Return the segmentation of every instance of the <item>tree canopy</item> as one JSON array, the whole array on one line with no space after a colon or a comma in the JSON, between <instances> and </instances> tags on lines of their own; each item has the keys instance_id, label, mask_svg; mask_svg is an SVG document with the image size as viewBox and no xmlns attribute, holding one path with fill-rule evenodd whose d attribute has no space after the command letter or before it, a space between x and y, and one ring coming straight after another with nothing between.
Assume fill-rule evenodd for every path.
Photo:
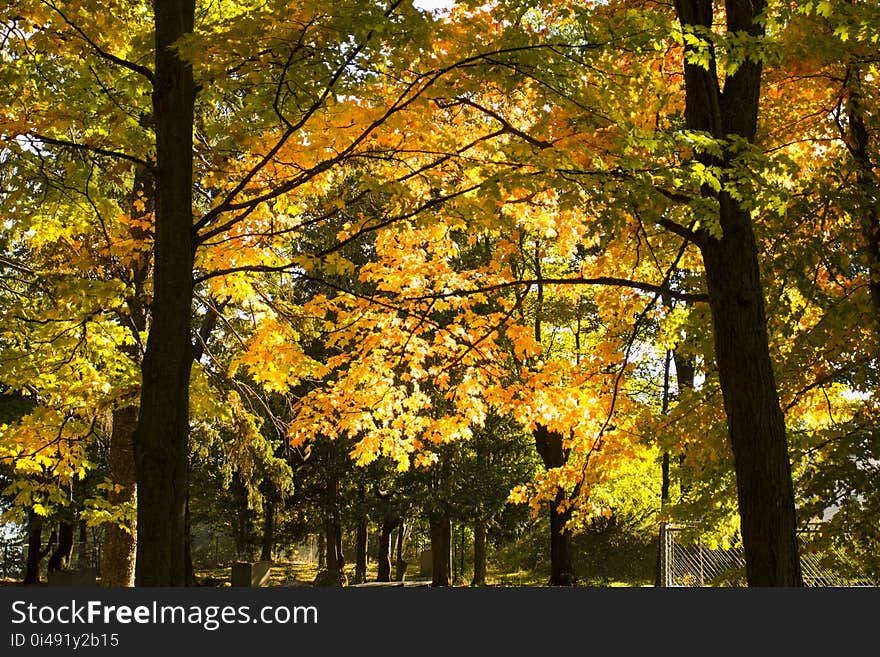
<instances>
[{"instance_id":1,"label":"tree canopy","mask_svg":"<svg viewBox=\"0 0 880 657\"><path fill-rule=\"evenodd\" d=\"M873 573L877 569L878 467L877 363L880 332L880 219L878 129L880 10L875 2L675 1L451 2L433 11L406 1L166 0L103 3L27 0L0 8L0 77L0 383L3 395L0 466L9 522L71 509L91 523L122 528L137 585L186 585L189 493L193 464L215 460L257 506L291 496L337 522L326 497L420 486L418 472L432 476L459 518L483 522L508 501L551 515L552 584L571 582L568 540L593 520L636 509L657 521L696 521L714 542L743 542L749 585L801 585L796 531L807 522L826 516ZM527 435L544 468L519 467L502 456Z\"/></svg>"}]
</instances>

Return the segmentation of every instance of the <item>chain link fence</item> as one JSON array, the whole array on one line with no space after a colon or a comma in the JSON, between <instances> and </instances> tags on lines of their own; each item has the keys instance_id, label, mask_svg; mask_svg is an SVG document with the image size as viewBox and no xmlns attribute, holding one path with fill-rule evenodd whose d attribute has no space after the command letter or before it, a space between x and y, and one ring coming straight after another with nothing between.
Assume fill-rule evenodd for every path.
<instances>
[{"instance_id":1,"label":"chain link fence","mask_svg":"<svg viewBox=\"0 0 880 657\"><path fill-rule=\"evenodd\" d=\"M689 527L660 523L660 586L669 587L746 586L745 559L742 547L721 548L711 547L703 543L701 539L690 539ZM878 586L878 582L873 579L851 575L859 570L848 562L845 555L817 548L815 539L821 530L817 525L798 532L799 550L804 585L809 587Z\"/></svg>"}]
</instances>

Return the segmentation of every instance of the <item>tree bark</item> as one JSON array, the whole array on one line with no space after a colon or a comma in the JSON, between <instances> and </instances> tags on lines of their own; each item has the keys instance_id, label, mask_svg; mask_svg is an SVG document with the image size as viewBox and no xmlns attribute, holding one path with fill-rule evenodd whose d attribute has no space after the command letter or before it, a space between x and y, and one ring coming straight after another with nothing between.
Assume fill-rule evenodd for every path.
<instances>
[{"instance_id":1,"label":"tree bark","mask_svg":"<svg viewBox=\"0 0 880 657\"><path fill-rule=\"evenodd\" d=\"M758 251L750 216L726 191L714 192L706 187L702 193L718 201L721 238L704 229L698 235L706 273L706 283L713 320L716 361L734 458L747 579L750 586L798 586L802 583L797 548L794 498L784 417L780 407L769 351L763 293L758 262ZM727 76L722 93L717 76L713 50L708 67L685 63L684 70L686 97L685 117L687 129L708 132L719 140L735 135L753 142L756 133L762 64L747 58L734 73ZM726 1L727 33L747 33L758 38L764 30L757 20L766 5L762 0L730 0ZM702 27L701 38L710 38L713 16L712 0L676 0L675 5L683 29ZM697 159L723 169L731 163L727 157L716 159L699 153ZM686 52L696 46L686 45Z\"/></svg>"},{"instance_id":2,"label":"tree bark","mask_svg":"<svg viewBox=\"0 0 880 657\"><path fill-rule=\"evenodd\" d=\"M560 487L549 510L551 531L550 546L551 573L549 581L550 586L564 586L573 584L576 580L571 555L571 531L565 527L570 517L570 510L560 511L560 503L567 499L566 491ZM568 459L569 450L564 448L563 436L543 425L537 425L533 431L536 448L547 470L564 466ZM540 343L542 339L543 285L537 285L534 325L534 335L536 342ZM541 249L536 244L534 256L535 272L538 279L542 277Z\"/></svg>"},{"instance_id":3,"label":"tree bark","mask_svg":"<svg viewBox=\"0 0 880 657\"><path fill-rule=\"evenodd\" d=\"M870 134L865 122L866 108L861 86L864 73L863 68L858 62L853 62L848 67L846 79L848 95L847 112L847 132L845 136L850 154L856 166L856 186L861 207L859 215L869 275L869 287L875 318L875 329L880 336L880 196L877 191L880 185L870 150Z\"/></svg>"},{"instance_id":4,"label":"tree bark","mask_svg":"<svg viewBox=\"0 0 880 657\"><path fill-rule=\"evenodd\" d=\"M567 501L567 496L564 490L558 489L557 494L552 506L550 515L551 533L551 571L548 583L552 586L571 586L577 582L572 560L571 546L572 532L566 526L572 514L569 506L563 511L559 511L559 506Z\"/></svg>"},{"instance_id":5,"label":"tree bark","mask_svg":"<svg viewBox=\"0 0 880 657\"><path fill-rule=\"evenodd\" d=\"M487 556L486 548L487 530L487 525L484 519L480 518L475 521L473 528L474 536L474 570L471 587L485 586L486 582Z\"/></svg>"},{"instance_id":6,"label":"tree bark","mask_svg":"<svg viewBox=\"0 0 880 657\"><path fill-rule=\"evenodd\" d=\"M661 464L661 508L665 507L669 500L670 483L670 456L668 451L663 452ZM665 416L668 412L671 393L670 390L670 365L672 357L670 350L667 350L665 356L663 389L662 394L662 399L661 414Z\"/></svg>"},{"instance_id":7,"label":"tree bark","mask_svg":"<svg viewBox=\"0 0 880 657\"><path fill-rule=\"evenodd\" d=\"M40 582L39 570L42 559L48 554L56 540L57 534L53 531L45 548L42 548L42 531L44 522L43 517L31 511L29 515L28 526L28 549L25 573L23 580L23 585L34 585Z\"/></svg>"},{"instance_id":8,"label":"tree bark","mask_svg":"<svg viewBox=\"0 0 880 657\"><path fill-rule=\"evenodd\" d=\"M714 329L715 351L735 465L741 529L745 552L747 580L750 586L801 586L801 577L797 548L794 497L784 417L780 407L769 353L763 297L759 280L755 245L750 226L743 222L735 229L730 221L724 238L716 243L713 239L703 249ZM730 200L724 203L728 221L736 214L749 215L732 209Z\"/></svg>"},{"instance_id":9,"label":"tree bark","mask_svg":"<svg viewBox=\"0 0 880 657\"><path fill-rule=\"evenodd\" d=\"M549 509L550 517L550 550L551 572L549 582L550 586L568 586L574 584L576 580L571 552L571 530L566 527L571 515L570 507L560 511L560 505L567 501L566 492L560 487ZM568 451L563 446L563 438L560 433L548 430L546 426L540 425L534 429L533 434L538 452L547 470L565 465L568 458Z\"/></svg>"},{"instance_id":10,"label":"tree bark","mask_svg":"<svg viewBox=\"0 0 880 657\"><path fill-rule=\"evenodd\" d=\"M81 519L78 523L78 547L76 568L80 569L89 567L90 563L87 552L88 530L87 521Z\"/></svg>"},{"instance_id":11,"label":"tree bark","mask_svg":"<svg viewBox=\"0 0 880 657\"><path fill-rule=\"evenodd\" d=\"M395 570L395 581L404 581L407 567L407 563L403 560L405 542L406 540L406 526L404 520L399 521L396 545Z\"/></svg>"},{"instance_id":12,"label":"tree bark","mask_svg":"<svg viewBox=\"0 0 880 657\"><path fill-rule=\"evenodd\" d=\"M358 520L356 531L355 560L355 568L354 583L358 584L366 582L367 560L368 536L368 521L366 515L362 515Z\"/></svg>"},{"instance_id":13,"label":"tree bark","mask_svg":"<svg viewBox=\"0 0 880 657\"><path fill-rule=\"evenodd\" d=\"M138 409L134 405L113 410L112 428L109 450L109 468L111 480L114 485L108 495L108 501L115 507L136 504L137 489L134 456L133 434L137 421ZM133 587L135 580L135 565L137 538L136 517L124 527L112 522L105 525L101 569L102 586L113 587Z\"/></svg>"},{"instance_id":14,"label":"tree bark","mask_svg":"<svg viewBox=\"0 0 880 657\"><path fill-rule=\"evenodd\" d=\"M391 582L391 536L394 529L399 522L395 519L385 519L380 526L380 530L378 552L378 561L377 582Z\"/></svg>"},{"instance_id":15,"label":"tree bark","mask_svg":"<svg viewBox=\"0 0 880 657\"><path fill-rule=\"evenodd\" d=\"M182 36L193 31L195 0L154 0L155 36L155 81L153 104L156 139L156 203L152 321L142 366L143 376L139 416L134 438L138 485L138 532L136 582L137 586L181 586L186 584L185 544L185 524L189 415L189 381L192 362L191 311L193 290L192 187L192 141L195 89L191 66L179 59L172 45Z\"/></svg>"},{"instance_id":16,"label":"tree bark","mask_svg":"<svg viewBox=\"0 0 880 657\"><path fill-rule=\"evenodd\" d=\"M450 572L451 522L448 516L440 514L430 514L430 532L432 563L432 581L431 586L438 587L446 587L450 585Z\"/></svg>"},{"instance_id":17,"label":"tree bark","mask_svg":"<svg viewBox=\"0 0 880 657\"><path fill-rule=\"evenodd\" d=\"M344 557L342 549L342 529L340 520L339 485L338 475L333 468L333 449L328 442L328 462L331 466L327 479L324 503L324 524L326 540L326 570L334 572L342 573L344 569Z\"/></svg>"},{"instance_id":18,"label":"tree bark","mask_svg":"<svg viewBox=\"0 0 880 657\"><path fill-rule=\"evenodd\" d=\"M56 547L49 559L47 566L48 572L56 572L68 569L74 540L75 527L73 523L62 519L59 523L58 542Z\"/></svg>"},{"instance_id":19,"label":"tree bark","mask_svg":"<svg viewBox=\"0 0 880 657\"><path fill-rule=\"evenodd\" d=\"M115 507L130 505L134 515L137 502L137 482L134 446L134 434L138 419L138 408L136 403L114 409L111 418L111 434L108 459L108 475L115 488L108 493L108 501ZM137 542L136 514L124 527L111 523L105 526L101 564L101 584L108 587L133 587L135 583L135 569ZM139 345L142 333L147 327L146 311L143 300L144 286L151 270L151 259L146 253L139 253L131 266L129 277L133 288L131 295L126 299L125 312L120 314L120 320L131 332L135 344L120 348L137 364L140 359ZM146 166L138 166L135 171L129 209L132 217L147 219L155 210L155 180L152 172ZM149 237L140 226L133 226L129 229L133 240L146 241Z\"/></svg>"},{"instance_id":20,"label":"tree bark","mask_svg":"<svg viewBox=\"0 0 880 657\"><path fill-rule=\"evenodd\" d=\"M342 532L341 525L336 517L332 517L325 520L326 552L326 570L342 573L344 569L345 562L342 547Z\"/></svg>"},{"instance_id":21,"label":"tree bark","mask_svg":"<svg viewBox=\"0 0 880 657\"><path fill-rule=\"evenodd\" d=\"M679 395L686 390L693 390L695 386L696 365L693 356L685 356L679 348L672 351L675 365L677 386ZM684 498L688 493L690 488L680 473L679 476L680 498ZM686 447L683 447L678 458L678 463L680 470L684 464L686 453Z\"/></svg>"}]
</instances>

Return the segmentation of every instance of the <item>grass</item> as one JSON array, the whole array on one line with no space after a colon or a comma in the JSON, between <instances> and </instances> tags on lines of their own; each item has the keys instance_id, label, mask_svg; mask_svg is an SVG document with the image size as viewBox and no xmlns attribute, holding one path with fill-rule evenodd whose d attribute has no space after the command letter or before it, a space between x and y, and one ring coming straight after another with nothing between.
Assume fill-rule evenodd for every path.
<instances>
[{"instance_id":1,"label":"grass","mask_svg":"<svg viewBox=\"0 0 880 657\"><path fill-rule=\"evenodd\" d=\"M317 563L278 560L272 564L268 586L272 587L291 586L311 586L317 574ZM549 574L540 569L529 570L504 571L490 567L487 573L487 586L506 587L542 587L546 585ZM198 582L203 586L230 587L232 561L194 568ZM650 583L604 580L582 582L581 586L596 587L625 587L650 585ZM418 564L408 564L405 581L426 581L420 574ZM367 571L367 582L375 582L377 578L377 563L370 560ZM9 578L1 578L0 587L21 586L20 581ZM345 573L350 583L354 578L354 564L346 564ZM464 577L455 586L469 586L472 573L466 572ZM46 586L45 580L37 586Z\"/></svg>"},{"instance_id":2,"label":"grass","mask_svg":"<svg viewBox=\"0 0 880 657\"><path fill-rule=\"evenodd\" d=\"M272 565L268 586L272 587L281 586L311 586L318 571L317 563L294 561L275 560ZM232 586L230 582L232 562L223 562L216 565L195 568L195 573L199 582L209 586L227 587ZM409 564L404 578L408 581L421 580L418 564ZM367 582L375 582L377 577L377 565L375 561L370 561L367 568ZM353 563L345 565L344 570L349 582L353 581L355 573L355 567Z\"/></svg>"}]
</instances>

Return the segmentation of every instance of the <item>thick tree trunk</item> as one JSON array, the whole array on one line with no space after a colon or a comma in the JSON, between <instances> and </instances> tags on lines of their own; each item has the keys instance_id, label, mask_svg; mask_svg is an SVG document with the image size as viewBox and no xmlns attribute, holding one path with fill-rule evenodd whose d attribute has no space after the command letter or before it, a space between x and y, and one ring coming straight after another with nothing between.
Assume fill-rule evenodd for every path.
<instances>
[{"instance_id":1,"label":"thick tree trunk","mask_svg":"<svg viewBox=\"0 0 880 657\"><path fill-rule=\"evenodd\" d=\"M23 584L28 585L34 585L40 582L39 570L42 559L48 554L56 540L57 534L53 531L46 547L42 549L42 531L44 523L43 517L31 511L29 515L28 526L28 551L25 572L23 580Z\"/></svg>"},{"instance_id":2,"label":"thick tree trunk","mask_svg":"<svg viewBox=\"0 0 880 657\"><path fill-rule=\"evenodd\" d=\"M474 537L474 571L471 585L475 587L480 586L485 586L486 582L487 556L486 546L487 534L487 524L485 520L481 518L476 520L473 527Z\"/></svg>"},{"instance_id":3,"label":"thick tree trunk","mask_svg":"<svg viewBox=\"0 0 880 657\"><path fill-rule=\"evenodd\" d=\"M798 586L802 584L797 550L795 506L784 418L780 407L769 351L763 293L760 277L757 246L749 213L725 192L716 193L706 187L704 195L718 200L721 239L702 229L698 239L704 261L709 302L712 311L716 359L735 465L747 579L750 586ZM714 51L710 51L710 64L707 68L694 64L685 64L686 111L685 116L688 129L708 132L721 140L733 134L752 142L756 133L762 64L747 58L733 74L727 76L722 93L716 73ZM764 8L763 0L729 0L725 2L728 33L743 32L757 37L764 33L757 20ZM705 0L676 0L676 7L683 29L703 27L702 39L712 32L713 2ZM713 159L703 154L697 157L706 163L725 167L730 161Z\"/></svg>"},{"instance_id":4,"label":"thick tree trunk","mask_svg":"<svg viewBox=\"0 0 880 657\"><path fill-rule=\"evenodd\" d=\"M378 551L378 561L377 582L387 582L391 581L391 536L394 529L398 523L397 519L386 519L381 524L380 529Z\"/></svg>"},{"instance_id":5,"label":"thick tree trunk","mask_svg":"<svg viewBox=\"0 0 880 657\"><path fill-rule=\"evenodd\" d=\"M74 540L75 527L73 523L62 519L59 523L58 540L58 544L49 559L47 566L48 572L56 572L68 569Z\"/></svg>"},{"instance_id":6,"label":"thick tree trunk","mask_svg":"<svg viewBox=\"0 0 880 657\"><path fill-rule=\"evenodd\" d=\"M345 562L342 547L342 530L341 525L336 517L332 517L325 521L326 551L326 570L342 573L344 569Z\"/></svg>"},{"instance_id":7,"label":"thick tree trunk","mask_svg":"<svg viewBox=\"0 0 880 657\"><path fill-rule=\"evenodd\" d=\"M133 434L137 421L138 409L134 405L113 410L112 427L109 449L109 468L111 480L115 487L108 493L108 501L115 507L128 506L135 507L137 490L134 456ZM134 587L136 547L136 518L133 517L125 527L112 522L105 525L101 567L101 580L104 587Z\"/></svg>"},{"instance_id":8,"label":"thick tree trunk","mask_svg":"<svg viewBox=\"0 0 880 657\"><path fill-rule=\"evenodd\" d=\"M193 287L192 192L192 137L195 90L191 66L179 59L172 46L182 36L193 31L195 0L154 0L155 34L155 81L153 103L156 138L156 206L152 321L142 367L143 376L139 417L134 439L138 481L138 532L136 582L137 586L180 586L186 584L185 543L185 517L188 449L189 407L189 381L192 362L191 311Z\"/></svg>"},{"instance_id":9,"label":"thick tree trunk","mask_svg":"<svg viewBox=\"0 0 880 657\"><path fill-rule=\"evenodd\" d=\"M355 568L354 583L358 584L366 582L367 560L368 536L368 521L366 516L362 515L359 519L356 527L355 556Z\"/></svg>"},{"instance_id":10,"label":"thick tree trunk","mask_svg":"<svg viewBox=\"0 0 880 657\"><path fill-rule=\"evenodd\" d=\"M571 515L570 507L563 511L559 511L559 506L567 501L567 496L564 490L559 489L552 505L550 516L551 536L551 571L548 583L552 586L571 586L577 582L572 560L571 547L572 531L566 527Z\"/></svg>"},{"instance_id":11,"label":"thick tree trunk","mask_svg":"<svg viewBox=\"0 0 880 657\"><path fill-rule=\"evenodd\" d=\"M450 586L450 572L451 522L448 516L440 514L430 514L430 534L432 561L432 581L431 586Z\"/></svg>"},{"instance_id":12,"label":"thick tree trunk","mask_svg":"<svg viewBox=\"0 0 880 657\"><path fill-rule=\"evenodd\" d=\"M326 542L326 567L327 571L343 573L345 560L342 549L342 529L340 520L339 487L338 476L332 467L327 479L324 515L324 522ZM328 442L328 463L333 464L333 450Z\"/></svg>"},{"instance_id":13,"label":"thick tree trunk","mask_svg":"<svg viewBox=\"0 0 880 657\"><path fill-rule=\"evenodd\" d=\"M747 213L731 208L732 200L722 203L722 214L743 215L738 229L729 225L721 241L709 240L703 251L714 329L716 359L736 469L739 508L748 582L750 586L800 586L801 579L797 548L794 497L784 417L780 407L769 353L763 297L759 280L756 250Z\"/></svg>"},{"instance_id":14,"label":"thick tree trunk","mask_svg":"<svg viewBox=\"0 0 880 657\"><path fill-rule=\"evenodd\" d=\"M566 527L571 515L570 509L560 510L560 504L567 500L566 491L559 489L550 507L550 549L551 571L549 582L550 586L568 586L574 584L576 580L571 553L571 530ZM537 450L544 464L547 469L559 467L565 464L568 458L568 450L564 449L562 435L557 432L549 431L544 425L538 425L533 432Z\"/></svg>"},{"instance_id":15,"label":"thick tree trunk","mask_svg":"<svg viewBox=\"0 0 880 657\"><path fill-rule=\"evenodd\" d=\"M402 519L399 523L396 544L395 567L395 581L404 581L407 567L407 562L403 559L406 536L406 527L405 523Z\"/></svg>"},{"instance_id":16,"label":"thick tree trunk","mask_svg":"<svg viewBox=\"0 0 880 657\"><path fill-rule=\"evenodd\" d=\"M875 328L880 336L880 195L877 190L880 184L870 150L870 134L865 122L867 110L864 105L865 101L861 87L864 74L863 66L856 62L849 64L847 75L847 89L849 93L847 108L847 133L845 137L852 157L856 166L856 184L859 197L861 230L864 242L864 248L869 274L869 288L875 316Z\"/></svg>"}]
</instances>

